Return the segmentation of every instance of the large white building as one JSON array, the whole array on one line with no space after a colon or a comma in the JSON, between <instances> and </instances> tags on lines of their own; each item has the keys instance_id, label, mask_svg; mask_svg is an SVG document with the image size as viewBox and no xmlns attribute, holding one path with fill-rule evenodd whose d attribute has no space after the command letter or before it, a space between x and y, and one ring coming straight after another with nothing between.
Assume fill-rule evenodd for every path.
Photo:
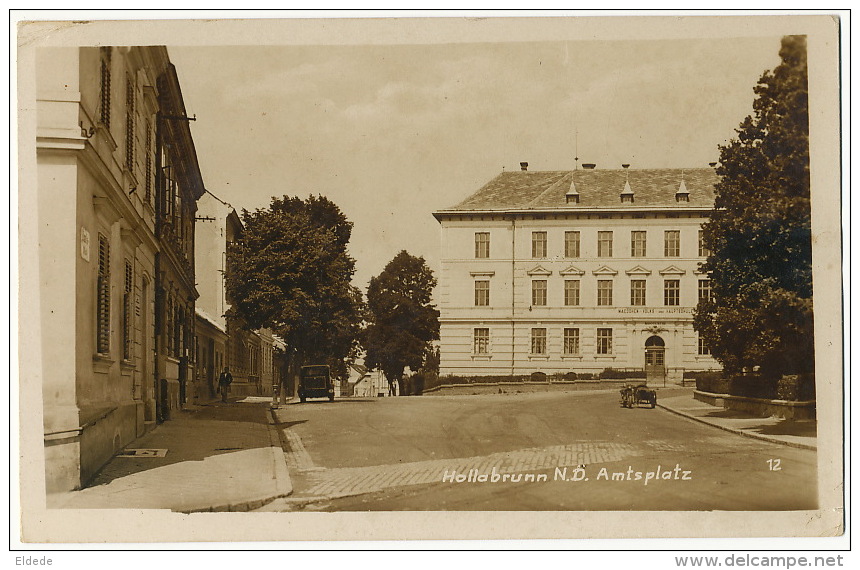
<instances>
[{"instance_id":1,"label":"large white building","mask_svg":"<svg viewBox=\"0 0 860 570\"><path fill-rule=\"evenodd\" d=\"M637 368L670 380L679 379L684 370L704 370L720 368L692 327L693 310L701 296L710 295L710 281L698 268L708 254L701 242L701 228L714 204L715 169L596 169L593 164L574 171L528 171L524 162L521 171L503 172L457 206L433 213L442 229L439 305L441 313L440 374L464 376L555 374Z\"/></svg>"}]
</instances>

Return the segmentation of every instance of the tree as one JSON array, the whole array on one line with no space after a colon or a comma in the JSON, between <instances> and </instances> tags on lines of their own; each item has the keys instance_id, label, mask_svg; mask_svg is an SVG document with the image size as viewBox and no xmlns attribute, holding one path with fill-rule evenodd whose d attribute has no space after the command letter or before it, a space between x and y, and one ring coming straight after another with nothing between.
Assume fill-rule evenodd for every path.
<instances>
[{"instance_id":1,"label":"tree","mask_svg":"<svg viewBox=\"0 0 860 570\"><path fill-rule=\"evenodd\" d=\"M363 336L363 346L366 352L365 365L372 369L380 369L390 384L394 382L400 383L400 394L405 393L401 380L406 366L415 372L423 366L428 355L433 353L431 341L439 339L439 312L431 303L432 291L436 284L436 279L422 257L414 257L404 250L397 254L386 266L381 274L371 279L367 294L367 324Z\"/></svg>"},{"instance_id":2,"label":"tree","mask_svg":"<svg viewBox=\"0 0 860 570\"><path fill-rule=\"evenodd\" d=\"M242 319L250 329L269 327L283 339L287 347L286 356L295 389L295 372L303 363L327 363L336 377L345 374L347 366L355 357L363 307L360 290L350 284L356 264L346 251L353 227L336 205L324 197L309 196L306 200L285 196L281 199L273 198L269 208L242 212L244 230L228 251L227 294L232 305L231 312Z\"/></svg>"},{"instance_id":3,"label":"tree","mask_svg":"<svg viewBox=\"0 0 860 570\"><path fill-rule=\"evenodd\" d=\"M806 40L804 36L783 37L780 53L782 61L772 72L765 71L755 88L754 115L746 117L737 130L738 138L721 147L714 209L708 222L703 225L703 239L711 254L702 268L711 277L713 300L699 304L694 315L694 326L730 375L759 365L762 372L771 376L812 371L813 367L812 253L809 163Z\"/></svg>"}]
</instances>

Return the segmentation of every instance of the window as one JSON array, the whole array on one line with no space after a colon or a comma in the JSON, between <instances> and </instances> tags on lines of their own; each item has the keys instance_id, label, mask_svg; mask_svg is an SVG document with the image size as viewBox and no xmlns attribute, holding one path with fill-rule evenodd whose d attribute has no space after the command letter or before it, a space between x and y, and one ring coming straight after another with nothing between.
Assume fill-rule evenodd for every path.
<instances>
[{"instance_id":1,"label":"window","mask_svg":"<svg viewBox=\"0 0 860 570\"><path fill-rule=\"evenodd\" d=\"M707 344L705 340L700 337L698 339L698 355L703 356L707 356L711 354L710 348Z\"/></svg>"},{"instance_id":2,"label":"window","mask_svg":"<svg viewBox=\"0 0 860 570\"><path fill-rule=\"evenodd\" d=\"M145 193L145 201L147 204L151 204L152 196L152 132L151 124L147 121L145 135L145 173L144 177Z\"/></svg>"},{"instance_id":3,"label":"window","mask_svg":"<svg viewBox=\"0 0 860 570\"><path fill-rule=\"evenodd\" d=\"M545 306L547 303L547 280L532 280L532 306Z\"/></svg>"},{"instance_id":4,"label":"window","mask_svg":"<svg viewBox=\"0 0 860 570\"><path fill-rule=\"evenodd\" d=\"M547 233L542 231L532 232L532 258L545 258L547 254Z\"/></svg>"},{"instance_id":5,"label":"window","mask_svg":"<svg viewBox=\"0 0 860 570\"><path fill-rule=\"evenodd\" d=\"M644 306L646 303L646 280L631 280L631 306Z\"/></svg>"},{"instance_id":6,"label":"window","mask_svg":"<svg viewBox=\"0 0 860 570\"><path fill-rule=\"evenodd\" d=\"M621 197L621 202L624 203L633 203L634 201L634 195L632 194L622 194Z\"/></svg>"},{"instance_id":7,"label":"window","mask_svg":"<svg viewBox=\"0 0 860 570\"><path fill-rule=\"evenodd\" d=\"M580 303L580 280L565 280L564 291L564 302L565 306L578 306Z\"/></svg>"},{"instance_id":8,"label":"window","mask_svg":"<svg viewBox=\"0 0 860 570\"><path fill-rule=\"evenodd\" d=\"M680 192L676 193L676 202L689 202L689 194L685 192Z\"/></svg>"},{"instance_id":9,"label":"window","mask_svg":"<svg viewBox=\"0 0 860 570\"><path fill-rule=\"evenodd\" d=\"M97 300L96 304L97 314L97 353L102 354L108 354L110 350L110 245L107 237L99 232L99 261L97 280Z\"/></svg>"},{"instance_id":10,"label":"window","mask_svg":"<svg viewBox=\"0 0 860 570\"><path fill-rule=\"evenodd\" d=\"M578 258L580 255L580 231L565 231L565 257L570 258Z\"/></svg>"},{"instance_id":11,"label":"window","mask_svg":"<svg viewBox=\"0 0 860 570\"><path fill-rule=\"evenodd\" d=\"M612 328L597 328L597 354L605 355L612 354Z\"/></svg>"},{"instance_id":12,"label":"window","mask_svg":"<svg viewBox=\"0 0 860 570\"><path fill-rule=\"evenodd\" d=\"M135 99L134 84L131 78L127 76L126 81L126 167L129 172L133 173L134 165L134 158L135 147L134 143L135 117Z\"/></svg>"},{"instance_id":13,"label":"window","mask_svg":"<svg viewBox=\"0 0 860 570\"><path fill-rule=\"evenodd\" d=\"M680 231L676 230L667 230L665 233L664 256L669 257L679 257L680 253Z\"/></svg>"},{"instance_id":14,"label":"window","mask_svg":"<svg viewBox=\"0 0 860 570\"><path fill-rule=\"evenodd\" d=\"M680 281L676 279L668 279L664 281L664 306L678 306L680 298Z\"/></svg>"},{"instance_id":15,"label":"window","mask_svg":"<svg viewBox=\"0 0 860 570\"><path fill-rule=\"evenodd\" d=\"M598 280L597 287L598 298L597 303L598 306L611 306L612 302L613 282L610 280Z\"/></svg>"},{"instance_id":16,"label":"window","mask_svg":"<svg viewBox=\"0 0 860 570\"><path fill-rule=\"evenodd\" d=\"M713 300L711 288L711 283L710 279L700 279L698 282L698 302L701 303L704 301L709 301Z\"/></svg>"},{"instance_id":17,"label":"window","mask_svg":"<svg viewBox=\"0 0 860 570\"><path fill-rule=\"evenodd\" d=\"M101 47L100 52L101 67L100 70L100 92L99 121L108 129L110 128L111 108L111 47Z\"/></svg>"},{"instance_id":18,"label":"window","mask_svg":"<svg viewBox=\"0 0 860 570\"><path fill-rule=\"evenodd\" d=\"M701 257L707 257L711 255L711 251L704 246L703 230L698 230L698 255Z\"/></svg>"},{"instance_id":19,"label":"window","mask_svg":"<svg viewBox=\"0 0 860 570\"><path fill-rule=\"evenodd\" d=\"M540 354L538 355L546 354L546 328L531 328L531 354Z\"/></svg>"},{"instance_id":20,"label":"window","mask_svg":"<svg viewBox=\"0 0 860 570\"><path fill-rule=\"evenodd\" d=\"M123 359L127 361L131 360L133 352L133 323L132 302L133 280L133 266L129 260L125 260L125 277L123 293L122 323L123 337Z\"/></svg>"},{"instance_id":21,"label":"window","mask_svg":"<svg viewBox=\"0 0 860 570\"><path fill-rule=\"evenodd\" d=\"M475 281L475 306L489 306L490 282L485 280L478 281Z\"/></svg>"},{"instance_id":22,"label":"window","mask_svg":"<svg viewBox=\"0 0 860 570\"><path fill-rule=\"evenodd\" d=\"M474 337L473 348L474 354L489 354L489 328L474 328Z\"/></svg>"},{"instance_id":23,"label":"window","mask_svg":"<svg viewBox=\"0 0 860 570\"><path fill-rule=\"evenodd\" d=\"M564 328L564 354L569 355L578 355L580 350L579 335L579 328Z\"/></svg>"},{"instance_id":24,"label":"window","mask_svg":"<svg viewBox=\"0 0 860 570\"><path fill-rule=\"evenodd\" d=\"M490 235L489 232L475 232L475 258L489 258Z\"/></svg>"},{"instance_id":25,"label":"window","mask_svg":"<svg viewBox=\"0 0 860 570\"><path fill-rule=\"evenodd\" d=\"M646 231L631 231L631 257L644 257L646 254Z\"/></svg>"},{"instance_id":26,"label":"window","mask_svg":"<svg viewBox=\"0 0 860 570\"><path fill-rule=\"evenodd\" d=\"M167 341L167 354L172 357L174 353L174 334L173 334L176 311L172 295L168 298L167 305L167 314L166 323L167 331L166 335Z\"/></svg>"},{"instance_id":27,"label":"window","mask_svg":"<svg viewBox=\"0 0 860 570\"><path fill-rule=\"evenodd\" d=\"M612 257L612 249L613 231L598 231L598 257Z\"/></svg>"}]
</instances>

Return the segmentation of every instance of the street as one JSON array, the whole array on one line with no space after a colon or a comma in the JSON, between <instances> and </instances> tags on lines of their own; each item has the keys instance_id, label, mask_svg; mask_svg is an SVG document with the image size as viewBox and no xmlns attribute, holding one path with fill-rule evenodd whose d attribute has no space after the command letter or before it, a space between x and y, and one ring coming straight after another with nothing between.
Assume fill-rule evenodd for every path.
<instances>
[{"instance_id":1,"label":"street","mask_svg":"<svg viewBox=\"0 0 860 570\"><path fill-rule=\"evenodd\" d=\"M285 445L294 491L291 497L267 505L263 510L363 511L368 510L788 510L817 508L816 452L744 437L686 419L658 408L621 409L615 390L593 391L351 399L317 400L283 406L275 412ZM679 393L682 389L660 389L661 399Z\"/></svg>"}]
</instances>

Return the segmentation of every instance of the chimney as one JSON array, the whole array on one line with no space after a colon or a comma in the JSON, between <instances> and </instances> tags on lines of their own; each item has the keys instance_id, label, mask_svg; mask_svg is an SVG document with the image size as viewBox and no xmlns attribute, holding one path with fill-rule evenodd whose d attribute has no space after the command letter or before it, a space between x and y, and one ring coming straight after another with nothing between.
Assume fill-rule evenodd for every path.
<instances>
[{"instance_id":1,"label":"chimney","mask_svg":"<svg viewBox=\"0 0 860 570\"><path fill-rule=\"evenodd\" d=\"M522 171L527 171L528 169L528 162L520 162L520 166Z\"/></svg>"},{"instance_id":2,"label":"chimney","mask_svg":"<svg viewBox=\"0 0 860 570\"><path fill-rule=\"evenodd\" d=\"M596 165L595 163L583 163L583 165L582 165L584 169L592 170L595 169Z\"/></svg>"}]
</instances>

